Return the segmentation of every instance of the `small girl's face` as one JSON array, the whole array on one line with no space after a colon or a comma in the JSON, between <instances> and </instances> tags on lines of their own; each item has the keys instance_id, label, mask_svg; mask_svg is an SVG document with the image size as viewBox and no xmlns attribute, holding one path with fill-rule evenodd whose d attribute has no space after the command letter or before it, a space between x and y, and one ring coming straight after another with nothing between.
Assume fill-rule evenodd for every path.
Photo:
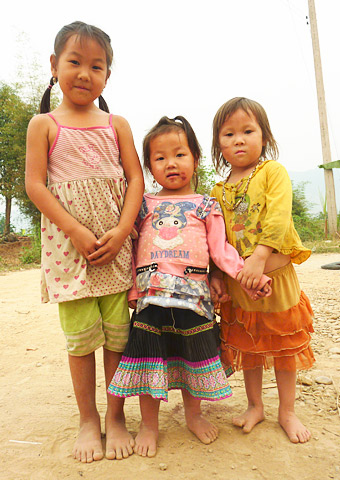
<instances>
[{"instance_id":1,"label":"small girl's face","mask_svg":"<svg viewBox=\"0 0 340 480\"><path fill-rule=\"evenodd\" d=\"M262 137L262 131L254 115L250 111L246 112L242 109L238 109L224 121L219 132L219 143L222 154L225 160L231 164L233 168L233 172L251 169L257 164L261 155L262 148L265 144Z\"/></svg>"},{"instance_id":2,"label":"small girl's face","mask_svg":"<svg viewBox=\"0 0 340 480\"><path fill-rule=\"evenodd\" d=\"M52 75L57 78L65 99L75 105L84 106L91 104L96 99L100 96L105 86L110 73L107 69L107 63L105 51L98 42L90 38L82 38L81 41L75 33L67 41L63 50L58 59L53 54L51 57L51 67Z\"/></svg>"},{"instance_id":3,"label":"small girl's face","mask_svg":"<svg viewBox=\"0 0 340 480\"><path fill-rule=\"evenodd\" d=\"M150 141L150 170L155 179L163 188L159 194L162 195L186 195L194 193L191 187L190 181L197 166L198 162L191 153L185 133L181 133L178 131L171 131L157 136Z\"/></svg>"}]
</instances>

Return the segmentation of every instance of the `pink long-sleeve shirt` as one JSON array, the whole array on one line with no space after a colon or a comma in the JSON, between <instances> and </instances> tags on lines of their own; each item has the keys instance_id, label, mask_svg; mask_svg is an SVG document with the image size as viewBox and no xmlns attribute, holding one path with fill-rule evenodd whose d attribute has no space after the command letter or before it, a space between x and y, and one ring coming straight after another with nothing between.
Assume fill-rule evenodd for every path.
<instances>
[{"instance_id":1,"label":"pink long-sleeve shirt","mask_svg":"<svg viewBox=\"0 0 340 480\"><path fill-rule=\"evenodd\" d=\"M157 196L145 193L142 206L137 223L139 235L134 261L137 274L135 286L129 293L129 300L138 298L137 313L151 303L166 307L190 308L203 315L211 317L213 310L210 299L207 272L191 273L186 273L189 266L198 269L207 269L210 257L218 267L229 275L234 278L243 267L244 261L239 255L236 249L226 241L224 221L220 206L213 198L196 194L181 196Z\"/></svg>"}]
</instances>

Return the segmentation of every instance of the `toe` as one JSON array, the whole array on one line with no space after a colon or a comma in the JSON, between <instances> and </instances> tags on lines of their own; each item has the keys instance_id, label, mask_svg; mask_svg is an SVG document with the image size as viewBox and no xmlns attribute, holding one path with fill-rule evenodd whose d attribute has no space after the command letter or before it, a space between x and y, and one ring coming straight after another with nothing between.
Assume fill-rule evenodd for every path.
<instances>
[{"instance_id":1,"label":"toe","mask_svg":"<svg viewBox=\"0 0 340 480\"><path fill-rule=\"evenodd\" d=\"M116 450L115 455L117 460L121 460L123 458L123 454L121 449L120 448Z\"/></svg>"},{"instance_id":2,"label":"toe","mask_svg":"<svg viewBox=\"0 0 340 480\"><path fill-rule=\"evenodd\" d=\"M103 457L104 456L102 451L95 451L93 454L93 459L96 461L98 461L102 459Z\"/></svg>"},{"instance_id":3,"label":"toe","mask_svg":"<svg viewBox=\"0 0 340 480\"><path fill-rule=\"evenodd\" d=\"M292 443L298 443L300 442L299 437L295 434L291 434L290 436L289 434L289 438Z\"/></svg>"},{"instance_id":4,"label":"toe","mask_svg":"<svg viewBox=\"0 0 340 480\"><path fill-rule=\"evenodd\" d=\"M150 457L150 458L155 456L156 454L156 450L152 448L149 448L148 451L148 455L146 456Z\"/></svg>"},{"instance_id":5,"label":"toe","mask_svg":"<svg viewBox=\"0 0 340 480\"><path fill-rule=\"evenodd\" d=\"M114 450L107 450L106 453L106 458L110 460L114 460L116 458L116 454Z\"/></svg>"}]
</instances>

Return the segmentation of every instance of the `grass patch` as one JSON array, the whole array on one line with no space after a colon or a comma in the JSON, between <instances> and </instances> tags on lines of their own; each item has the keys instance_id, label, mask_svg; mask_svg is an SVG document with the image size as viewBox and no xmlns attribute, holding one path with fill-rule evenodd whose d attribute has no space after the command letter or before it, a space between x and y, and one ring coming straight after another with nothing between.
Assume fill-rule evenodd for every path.
<instances>
[{"instance_id":1,"label":"grass patch","mask_svg":"<svg viewBox=\"0 0 340 480\"><path fill-rule=\"evenodd\" d=\"M340 239L336 239L338 240L325 240L307 241L303 242L304 246L307 248L311 249L313 253L339 253L340 256Z\"/></svg>"},{"instance_id":2,"label":"grass patch","mask_svg":"<svg viewBox=\"0 0 340 480\"><path fill-rule=\"evenodd\" d=\"M27 246L23 246L20 257L20 262L23 264L39 264L41 257L41 244L40 227L36 227L33 232L31 236L31 243Z\"/></svg>"}]
</instances>

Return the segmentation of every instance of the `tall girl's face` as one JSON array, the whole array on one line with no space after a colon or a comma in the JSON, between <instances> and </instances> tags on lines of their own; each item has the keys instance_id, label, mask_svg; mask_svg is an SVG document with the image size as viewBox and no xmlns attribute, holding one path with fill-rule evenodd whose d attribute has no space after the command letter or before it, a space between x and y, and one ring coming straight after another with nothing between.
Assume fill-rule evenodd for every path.
<instances>
[{"instance_id":1,"label":"tall girl's face","mask_svg":"<svg viewBox=\"0 0 340 480\"><path fill-rule=\"evenodd\" d=\"M261 155L262 148L265 144L262 134L262 131L254 115L250 111L246 112L242 109L238 109L224 121L219 132L219 143L222 154L225 160L231 164L233 168L233 173L237 169L241 171L251 169L257 164Z\"/></svg>"},{"instance_id":2,"label":"tall girl's face","mask_svg":"<svg viewBox=\"0 0 340 480\"><path fill-rule=\"evenodd\" d=\"M186 135L177 131L171 131L157 136L150 141L150 170L155 179L163 188L159 194L162 195L186 195L194 193L191 187L190 181L198 164L190 150Z\"/></svg>"},{"instance_id":3,"label":"tall girl's face","mask_svg":"<svg viewBox=\"0 0 340 480\"><path fill-rule=\"evenodd\" d=\"M63 50L58 59L53 54L51 57L51 67L52 75L57 78L65 100L69 101L71 104L79 106L87 106L100 96L105 86L110 73L107 67L106 53L99 43L95 40L90 38L80 38L75 34L68 39Z\"/></svg>"}]
</instances>

